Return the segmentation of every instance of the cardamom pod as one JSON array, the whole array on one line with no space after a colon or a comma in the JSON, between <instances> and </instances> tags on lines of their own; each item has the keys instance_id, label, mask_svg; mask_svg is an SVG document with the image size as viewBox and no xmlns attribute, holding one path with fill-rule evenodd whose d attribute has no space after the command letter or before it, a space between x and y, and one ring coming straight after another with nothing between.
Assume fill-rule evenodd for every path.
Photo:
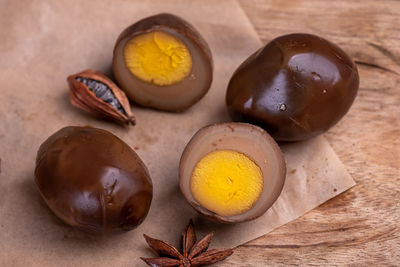
<instances>
[{"instance_id":1,"label":"cardamom pod","mask_svg":"<svg viewBox=\"0 0 400 267\"><path fill-rule=\"evenodd\" d=\"M70 98L71 104L100 117L107 118L120 123L125 123L135 125L135 118L130 109L130 105L126 94L113 82L104 74L98 71L90 69L70 76L67 79L70 89Z\"/></svg>"}]
</instances>

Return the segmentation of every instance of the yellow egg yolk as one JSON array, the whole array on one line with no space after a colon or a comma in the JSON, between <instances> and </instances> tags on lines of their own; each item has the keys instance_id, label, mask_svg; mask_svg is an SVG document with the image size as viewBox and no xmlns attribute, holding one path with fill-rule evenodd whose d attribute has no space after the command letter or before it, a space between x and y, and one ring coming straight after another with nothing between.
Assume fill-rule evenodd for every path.
<instances>
[{"instance_id":1,"label":"yellow egg yolk","mask_svg":"<svg viewBox=\"0 0 400 267\"><path fill-rule=\"evenodd\" d=\"M258 199L263 189L263 178L261 169L254 161L244 154L233 150L217 150L206 155L197 163L192 173L190 184L190 189L195 200L203 207L213 212L222 216L231 216L240 214L252 208L255 203Z\"/></svg>"},{"instance_id":2,"label":"yellow egg yolk","mask_svg":"<svg viewBox=\"0 0 400 267\"><path fill-rule=\"evenodd\" d=\"M192 67L192 58L190 52L183 42L172 35L162 31L154 31L148 33L142 34L129 40L126 44L123 52L126 65L130 72L138 78L146 82L161 86L171 85L179 82L190 74Z\"/></svg>"}]
</instances>

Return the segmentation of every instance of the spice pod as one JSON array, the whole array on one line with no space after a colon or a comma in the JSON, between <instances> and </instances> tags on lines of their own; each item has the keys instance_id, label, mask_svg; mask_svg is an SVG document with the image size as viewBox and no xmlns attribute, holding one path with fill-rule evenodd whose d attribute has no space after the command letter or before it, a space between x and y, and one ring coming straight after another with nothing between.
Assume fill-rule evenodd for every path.
<instances>
[{"instance_id":1,"label":"spice pod","mask_svg":"<svg viewBox=\"0 0 400 267\"><path fill-rule=\"evenodd\" d=\"M196 29L186 21L174 15L163 13L143 19L130 26L121 33L115 44L113 59L113 73L119 85L126 93L131 100L143 106L168 111L183 111L201 99L208 91L212 81L213 63L210 48L204 39Z\"/></svg>"},{"instance_id":2,"label":"spice pod","mask_svg":"<svg viewBox=\"0 0 400 267\"><path fill-rule=\"evenodd\" d=\"M105 130L88 127L65 127L52 135L41 145L37 153L35 173L35 181L41 195L48 206L58 217L71 226L89 233L117 233L131 230L141 224L147 215L151 204L153 191L152 182L145 164L135 152L129 146L116 136Z\"/></svg>"},{"instance_id":3,"label":"spice pod","mask_svg":"<svg viewBox=\"0 0 400 267\"><path fill-rule=\"evenodd\" d=\"M135 125L135 118L130 109L130 105L128 99L123 91L105 75L103 73L93 70L85 70L85 71L69 76L67 79L70 89L70 98L71 104L99 117L110 119L120 123L130 124Z\"/></svg>"},{"instance_id":4,"label":"spice pod","mask_svg":"<svg viewBox=\"0 0 400 267\"><path fill-rule=\"evenodd\" d=\"M274 140L262 129L253 125L242 123L223 123L205 127L199 130L192 138L186 147L182 155L179 168L180 186L182 193L193 208L201 214L214 221L225 223L234 223L252 220L262 215L269 209L279 196L284 184L286 172L286 165L281 150Z\"/></svg>"}]
</instances>

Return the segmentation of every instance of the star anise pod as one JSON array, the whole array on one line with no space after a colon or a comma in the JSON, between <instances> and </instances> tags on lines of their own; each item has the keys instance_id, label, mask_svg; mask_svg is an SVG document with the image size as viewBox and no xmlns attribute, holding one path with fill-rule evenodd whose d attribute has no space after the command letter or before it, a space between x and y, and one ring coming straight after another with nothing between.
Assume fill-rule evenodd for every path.
<instances>
[{"instance_id":1,"label":"star anise pod","mask_svg":"<svg viewBox=\"0 0 400 267\"><path fill-rule=\"evenodd\" d=\"M153 267L170 267L174 266L185 267L192 267L212 264L223 260L233 254L233 249L212 249L207 251L208 248L214 233L212 232L203 237L200 241L196 242L196 236L192 220L191 219L186 229L182 234L182 248L183 252L181 253L173 246L167 242L155 239L145 235L143 236L150 247L159 257L151 258L141 258L145 263Z\"/></svg>"}]
</instances>

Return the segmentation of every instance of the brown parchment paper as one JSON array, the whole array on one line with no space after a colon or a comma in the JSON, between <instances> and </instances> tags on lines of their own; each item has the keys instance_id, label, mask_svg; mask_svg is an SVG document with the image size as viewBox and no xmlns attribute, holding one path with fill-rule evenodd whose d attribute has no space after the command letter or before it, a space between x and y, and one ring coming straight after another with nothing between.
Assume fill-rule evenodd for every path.
<instances>
[{"instance_id":1,"label":"brown parchment paper","mask_svg":"<svg viewBox=\"0 0 400 267\"><path fill-rule=\"evenodd\" d=\"M263 235L275 228L294 219L354 185L353 181L332 149L323 137L300 143L282 145L288 165L288 175L282 194L274 205L265 215L254 221L235 225L215 225L200 218L185 201L178 188L178 166L180 155L191 136L202 126L215 122L230 121L224 106L224 95L228 80L236 67L261 45L260 41L238 3L230 0L216 1L129 1L125 0L85 1L64 0L60 1L35 0L31 1L9 1L1 0L0 5L0 152L1 163L0 184L0 266L143 266L138 256L152 256L142 237L143 233L178 244L180 234L191 217L201 232L216 230L214 246L233 247ZM194 24L210 44L215 59L215 68L213 85L209 92L200 102L184 113L174 114L133 107L138 122L135 127L124 128L110 123L98 120L70 105L66 76L88 68L93 68L110 74L113 45L118 35L125 27L141 18L160 12L171 12L181 16ZM33 181L34 162L38 146L50 135L66 125L91 125L109 130L121 138L135 149L148 166L154 185L154 199L147 219L135 230L121 235L102 237L92 237L74 230L60 222L46 207L39 195Z\"/></svg>"}]
</instances>

